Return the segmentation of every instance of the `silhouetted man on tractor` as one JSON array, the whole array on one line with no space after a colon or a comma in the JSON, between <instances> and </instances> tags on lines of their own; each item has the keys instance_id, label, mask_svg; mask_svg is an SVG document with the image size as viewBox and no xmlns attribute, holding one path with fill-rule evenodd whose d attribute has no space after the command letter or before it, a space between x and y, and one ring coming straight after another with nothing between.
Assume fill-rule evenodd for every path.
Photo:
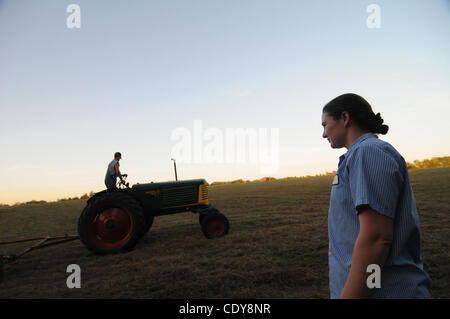
<instances>
[{"instance_id":1,"label":"silhouetted man on tractor","mask_svg":"<svg viewBox=\"0 0 450 319\"><path fill-rule=\"evenodd\" d=\"M117 151L114 155L114 159L108 164L108 166L105 178L105 184L108 189L112 189L117 188L116 185L117 178L118 176L123 183L124 181L123 176L126 177L128 176L125 174L121 175L119 168L119 162L121 158L121 153Z\"/></svg>"}]
</instances>

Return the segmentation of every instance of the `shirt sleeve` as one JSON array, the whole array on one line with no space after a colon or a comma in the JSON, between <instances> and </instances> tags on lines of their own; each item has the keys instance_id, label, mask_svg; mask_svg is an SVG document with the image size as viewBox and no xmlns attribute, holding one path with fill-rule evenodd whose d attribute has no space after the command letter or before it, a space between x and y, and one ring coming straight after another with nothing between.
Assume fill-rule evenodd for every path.
<instances>
[{"instance_id":1,"label":"shirt sleeve","mask_svg":"<svg viewBox=\"0 0 450 319\"><path fill-rule=\"evenodd\" d=\"M370 146L363 146L356 149L347 165L351 193L355 210L359 206L364 205L368 205L374 210L383 215L394 219L398 200L403 181L403 177L399 165L392 156L378 147Z\"/></svg>"}]
</instances>

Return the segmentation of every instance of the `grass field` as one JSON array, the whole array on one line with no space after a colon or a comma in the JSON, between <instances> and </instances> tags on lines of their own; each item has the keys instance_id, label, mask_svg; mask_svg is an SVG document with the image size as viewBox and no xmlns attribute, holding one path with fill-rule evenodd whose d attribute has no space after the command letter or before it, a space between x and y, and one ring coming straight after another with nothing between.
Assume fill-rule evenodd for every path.
<instances>
[{"instance_id":1,"label":"grass field","mask_svg":"<svg viewBox=\"0 0 450 319\"><path fill-rule=\"evenodd\" d=\"M133 251L125 254L102 256L93 255L78 241L34 251L15 262L4 265L5 281L0 284L0 298L261 298L329 298L327 214L332 177L324 177L214 186L210 188L210 202L226 215L230 222L230 234L222 238L208 240L201 233L197 215L189 213L157 217L150 232L143 237ZM417 202L422 231L422 255L425 267L433 282L432 291L433 298L450 298L450 168L411 171L410 175ZM75 234L77 220L86 200L72 200L61 202L0 208L0 241L33 236ZM66 267L70 264L78 264L81 268L81 289L68 289ZM0 254L16 253L31 243L0 246Z\"/></svg>"}]
</instances>

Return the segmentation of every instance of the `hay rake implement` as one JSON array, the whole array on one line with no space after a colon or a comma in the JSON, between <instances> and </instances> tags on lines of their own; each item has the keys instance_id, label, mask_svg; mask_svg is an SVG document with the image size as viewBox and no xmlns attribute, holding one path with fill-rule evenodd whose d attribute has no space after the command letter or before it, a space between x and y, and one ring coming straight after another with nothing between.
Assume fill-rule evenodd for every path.
<instances>
[{"instance_id":1,"label":"hay rake implement","mask_svg":"<svg viewBox=\"0 0 450 319\"><path fill-rule=\"evenodd\" d=\"M9 255L0 255L0 282L4 281L4 264L13 262L31 251L67 242L79 239L79 235L67 235L62 236L54 237L45 236L47 237L40 237L20 239L2 242L0 242L0 246L5 245L12 244L16 244L25 242L38 241L37 243L25 249L17 254Z\"/></svg>"}]
</instances>

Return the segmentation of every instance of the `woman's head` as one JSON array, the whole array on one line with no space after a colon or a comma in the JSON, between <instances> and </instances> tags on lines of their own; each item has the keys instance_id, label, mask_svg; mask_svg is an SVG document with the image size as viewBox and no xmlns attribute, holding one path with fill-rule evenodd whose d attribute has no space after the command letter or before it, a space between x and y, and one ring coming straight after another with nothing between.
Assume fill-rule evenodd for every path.
<instances>
[{"instance_id":1,"label":"woman's head","mask_svg":"<svg viewBox=\"0 0 450 319\"><path fill-rule=\"evenodd\" d=\"M322 116L322 124L324 127L323 137L329 140L333 148L339 148L345 146L345 141L347 136L348 130L358 131L361 133L387 134L389 127L382 122L384 122L379 113L375 114L370 105L365 99L358 95L352 93L348 93L339 96L330 101L324 106Z\"/></svg>"}]
</instances>

